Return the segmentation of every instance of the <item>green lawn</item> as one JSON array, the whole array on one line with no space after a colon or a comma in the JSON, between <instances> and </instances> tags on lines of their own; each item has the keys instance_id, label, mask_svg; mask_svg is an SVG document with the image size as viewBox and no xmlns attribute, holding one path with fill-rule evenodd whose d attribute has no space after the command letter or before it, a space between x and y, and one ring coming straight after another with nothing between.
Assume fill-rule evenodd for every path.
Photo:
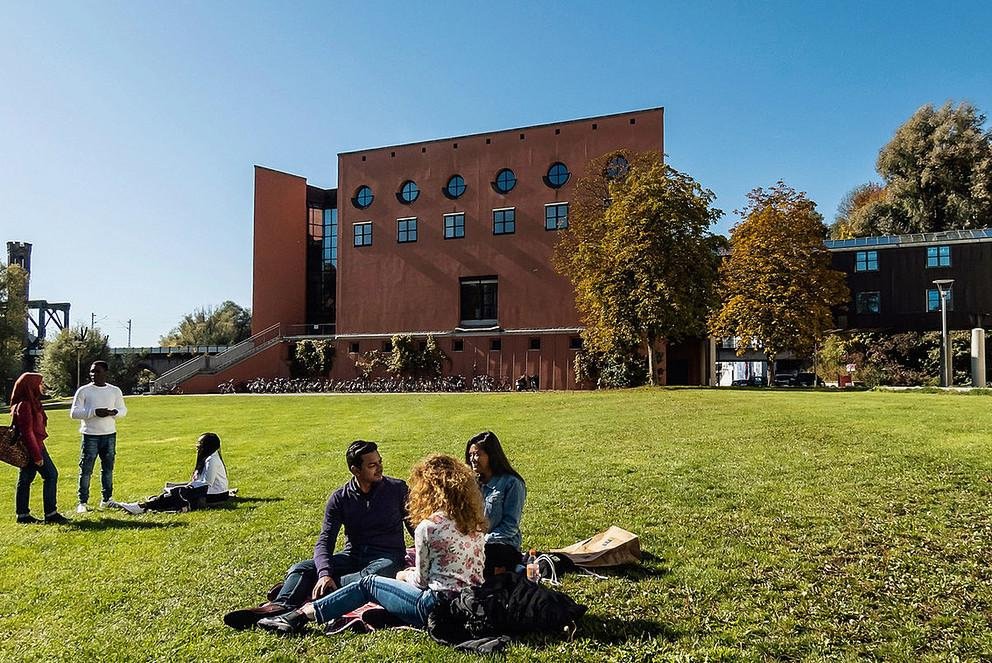
<instances>
[{"instance_id":1,"label":"green lawn","mask_svg":"<svg viewBox=\"0 0 992 663\"><path fill-rule=\"evenodd\" d=\"M343 450L357 436L381 441L387 473L405 478L413 461L433 450L461 455L465 438L484 428L495 429L529 489L523 524L525 544L543 549L569 544L615 523L640 535L647 558L643 567L600 580L568 575L564 590L591 608L574 642L537 639L510 649L512 660L939 660L992 658L992 444L992 413L987 396L899 393L829 393L780 390L643 390L606 393L466 394L443 395L142 397L129 399L129 417L120 423L115 493L120 500L157 493L163 482L188 476L196 435L208 429L220 433L230 477L243 499L222 509L174 515L74 514L78 436L66 410L51 410L49 449L61 470L60 506L75 522L67 527L17 526L12 512L15 471L4 465L0 501L8 510L0 525L0 660L369 660L470 660L411 631L283 639L261 632L234 632L221 624L224 611L256 603L291 563L310 556L327 494L346 479ZM41 479L31 492L34 510L41 511Z\"/></svg>"}]
</instances>

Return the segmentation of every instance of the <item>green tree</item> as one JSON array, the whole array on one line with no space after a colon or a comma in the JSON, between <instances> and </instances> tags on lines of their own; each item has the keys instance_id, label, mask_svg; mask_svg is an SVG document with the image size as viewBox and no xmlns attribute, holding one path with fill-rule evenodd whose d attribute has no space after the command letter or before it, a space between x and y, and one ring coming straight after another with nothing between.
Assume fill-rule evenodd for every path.
<instances>
[{"instance_id":1,"label":"green tree","mask_svg":"<svg viewBox=\"0 0 992 663\"><path fill-rule=\"evenodd\" d=\"M71 329L64 329L54 339L46 340L39 368L50 391L54 395L64 396L73 394L80 384L89 382L89 366L93 361L100 360L111 362L110 350L107 336L103 335L98 328L88 328L81 325Z\"/></svg>"},{"instance_id":2,"label":"green tree","mask_svg":"<svg viewBox=\"0 0 992 663\"><path fill-rule=\"evenodd\" d=\"M569 217L569 228L562 232L553 257L556 269L572 281L576 294L576 304L583 323L584 346L591 352L608 353L618 348L642 347L647 358L648 382L655 384L654 349L659 339L677 340L703 331L706 313L712 302L717 263L714 237L707 230L723 213L711 207L714 195L689 176L666 165L658 152L633 153L622 150L593 159L576 185Z\"/></svg>"},{"instance_id":3,"label":"green tree","mask_svg":"<svg viewBox=\"0 0 992 663\"><path fill-rule=\"evenodd\" d=\"M251 311L229 300L216 307L198 308L184 317L178 326L159 339L162 346L203 345L232 345L248 338L251 334Z\"/></svg>"},{"instance_id":4,"label":"green tree","mask_svg":"<svg viewBox=\"0 0 992 663\"><path fill-rule=\"evenodd\" d=\"M0 265L0 388L3 392L0 398L5 400L9 395L12 384L23 368L27 322L27 304L25 296L28 275L26 271L18 265Z\"/></svg>"},{"instance_id":5,"label":"green tree","mask_svg":"<svg viewBox=\"0 0 992 663\"><path fill-rule=\"evenodd\" d=\"M832 239L848 239L872 233L870 229L878 226L880 222L879 217L888 213L888 200L884 187L877 183L871 182L859 185L847 193L840 203L833 223L830 228L830 235Z\"/></svg>"},{"instance_id":6,"label":"green tree","mask_svg":"<svg viewBox=\"0 0 992 663\"><path fill-rule=\"evenodd\" d=\"M295 344L294 363L297 368L297 372L308 377L317 377L326 376L332 368L335 354L335 346L331 341L315 339L304 339Z\"/></svg>"},{"instance_id":7,"label":"green tree","mask_svg":"<svg viewBox=\"0 0 992 663\"><path fill-rule=\"evenodd\" d=\"M740 214L743 220L731 230L730 254L720 267L720 289L722 304L710 317L709 326L712 335L739 338L739 354L743 354L749 346L760 348L768 358L771 377L774 381L774 361L778 354L788 350L808 357L827 329L833 326L832 307L847 301L848 295L844 274L830 268L830 257L823 244L826 229L814 202L780 181L771 189L756 188L748 194L748 205Z\"/></svg>"}]
</instances>

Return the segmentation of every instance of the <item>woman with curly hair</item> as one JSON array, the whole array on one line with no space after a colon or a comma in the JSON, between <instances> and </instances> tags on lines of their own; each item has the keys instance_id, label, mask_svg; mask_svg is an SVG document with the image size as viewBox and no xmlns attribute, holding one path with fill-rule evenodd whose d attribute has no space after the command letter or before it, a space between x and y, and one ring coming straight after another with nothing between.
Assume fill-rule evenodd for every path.
<instances>
[{"instance_id":1,"label":"woman with curly hair","mask_svg":"<svg viewBox=\"0 0 992 663\"><path fill-rule=\"evenodd\" d=\"M465 464L448 455L432 454L413 467L409 482L410 488L408 510L411 521L419 521L414 534L416 558L415 566L398 574L396 579L371 575L289 613L258 621L258 627L284 634L301 632L311 620L321 624L330 622L370 601L375 602L406 623L417 628L424 628L440 594L454 594L466 587L480 585L483 579L485 533L488 526L476 477Z\"/></svg>"}]
</instances>

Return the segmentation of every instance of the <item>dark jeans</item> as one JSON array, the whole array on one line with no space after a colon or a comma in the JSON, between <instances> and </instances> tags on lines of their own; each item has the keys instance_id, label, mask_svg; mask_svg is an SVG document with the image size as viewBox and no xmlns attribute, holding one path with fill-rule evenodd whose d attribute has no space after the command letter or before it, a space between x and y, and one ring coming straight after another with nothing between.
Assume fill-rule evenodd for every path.
<instances>
[{"instance_id":1,"label":"dark jeans","mask_svg":"<svg viewBox=\"0 0 992 663\"><path fill-rule=\"evenodd\" d=\"M99 455L101 465L102 501L108 501L112 498L113 490L113 472L115 459L116 441L116 433L105 435L93 435L83 434L82 438L79 465L78 499L80 503L87 503L90 495L90 482L96 459Z\"/></svg>"},{"instance_id":2,"label":"dark jeans","mask_svg":"<svg viewBox=\"0 0 992 663\"><path fill-rule=\"evenodd\" d=\"M57 489L58 471L48 454L47 449L43 449L42 454L44 462L41 468L32 463L20 470L16 487L15 500L16 512L18 516L25 516L30 514L30 487L36 475L41 474L43 481L43 506L45 515L51 515L57 512Z\"/></svg>"},{"instance_id":3,"label":"dark jeans","mask_svg":"<svg viewBox=\"0 0 992 663\"><path fill-rule=\"evenodd\" d=\"M169 488L160 495L140 504L144 509L156 511L190 511L200 508L207 503L207 485L192 488L188 486L176 486Z\"/></svg>"},{"instance_id":4,"label":"dark jeans","mask_svg":"<svg viewBox=\"0 0 992 663\"><path fill-rule=\"evenodd\" d=\"M367 576L377 575L392 578L403 566L402 558L394 559L387 557L353 555L349 553L339 553L332 556L333 577L339 588L355 583ZM298 607L311 600L313 589L318 579L315 562L311 559L297 563L288 570L283 586L273 602L294 608Z\"/></svg>"}]
</instances>

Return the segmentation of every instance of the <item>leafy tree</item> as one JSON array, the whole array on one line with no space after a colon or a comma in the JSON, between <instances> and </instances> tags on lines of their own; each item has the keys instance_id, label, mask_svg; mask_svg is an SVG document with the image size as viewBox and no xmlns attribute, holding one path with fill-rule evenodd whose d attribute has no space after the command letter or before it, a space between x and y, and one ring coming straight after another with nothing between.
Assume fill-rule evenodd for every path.
<instances>
[{"instance_id":1,"label":"leafy tree","mask_svg":"<svg viewBox=\"0 0 992 663\"><path fill-rule=\"evenodd\" d=\"M295 343L294 364L297 368L297 372L308 377L324 376L332 369L335 352L335 347L333 343L327 340L305 339Z\"/></svg>"},{"instance_id":2,"label":"leafy tree","mask_svg":"<svg viewBox=\"0 0 992 663\"><path fill-rule=\"evenodd\" d=\"M251 311L229 300L216 307L198 308L184 317L178 326L159 339L162 346L203 345L233 345L251 336Z\"/></svg>"},{"instance_id":3,"label":"leafy tree","mask_svg":"<svg viewBox=\"0 0 992 663\"><path fill-rule=\"evenodd\" d=\"M408 335L394 335L391 339L392 351L385 357L386 369L389 373L399 376L434 377L441 375L444 363L449 360L445 354L437 345L432 334L427 337L424 349L420 348L419 341Z\"/></svg>"},{"instance_id":4,"label":"leafy tree","mask_svg":"<svg viewBox=\"0 0 992 663\"><path fill-rule=\"evenodd\" d=\"M0 265L0 389L2 393L0 399L6 399L9 395L13 382L19 374L23 366L27 317L27 308L25 295L28 275L26 271L18 265Z\"/></svg>"},{"instance_id":5,"label":"leafy tree","mask_svg":"<svg viewBox=\"0 0 992 663\"><path fill-rule=\"evenodd\" d=\"M720 267L722 305L709 319L710 330L713 335L740 338L738 354L742 354L750 346L761 348L769 360L770 380L774 381L774 359L786 349L809 356L815 344L833 324L832 307L847 301L848 293L843 273L830 269L830 257L823 244L826 229L814 202L780 181L770 189L756 188L748 194L748 206L740 214L743 220L731 230L729 256Z\"/></svg>"},{"instance_id":6,"label":"leafy tree","mask_svg":"<svg viewBox=\"0 0 992 663\"><path fill-rule=\"evenodd\" d=\"M78 326L73 329L62 330L54 339L46 340L39 368L51 393L64 396L73 394L80 384L89 382L89 365L99 359L111 362L108 337L102 334L99 329L93 329L82 326Z\"/></svg>"},{"instance_id":7,"label":"leafy tree","mask_svg":"<svg viewBox=\"0 0 992 663\"><path fill-rule=\"evenodd\" d=\"M576 185L569 217L569 228L563 231L555 250L554 267L571 281L576 291L576 304L582 320L584 345L590 352L609 353L615 350L641 346L648 361L648 381L654 385L654 347L661 338L674 340L702 332L705 315L712 302L717 262L715 239L707 230L723 213L711 207L714 195L689 176L666 165L658 152L634 153L622 150L593 159Z\"/></svg>"},{"instance_id":8,"label":"leafy tree","mask_svg":"<svg viewBox=\"0 0 992 663\"><path fill-rule=\"evenodd\" d=\"M830 236L834 239L846 239L871 234L871 228L877 227L880 222L879 216L886 214L888 200L885 189L881 184L871 182L859 185L846 194L839 205L835 220L830 229Z\"/></svg>"}]
</instances>

